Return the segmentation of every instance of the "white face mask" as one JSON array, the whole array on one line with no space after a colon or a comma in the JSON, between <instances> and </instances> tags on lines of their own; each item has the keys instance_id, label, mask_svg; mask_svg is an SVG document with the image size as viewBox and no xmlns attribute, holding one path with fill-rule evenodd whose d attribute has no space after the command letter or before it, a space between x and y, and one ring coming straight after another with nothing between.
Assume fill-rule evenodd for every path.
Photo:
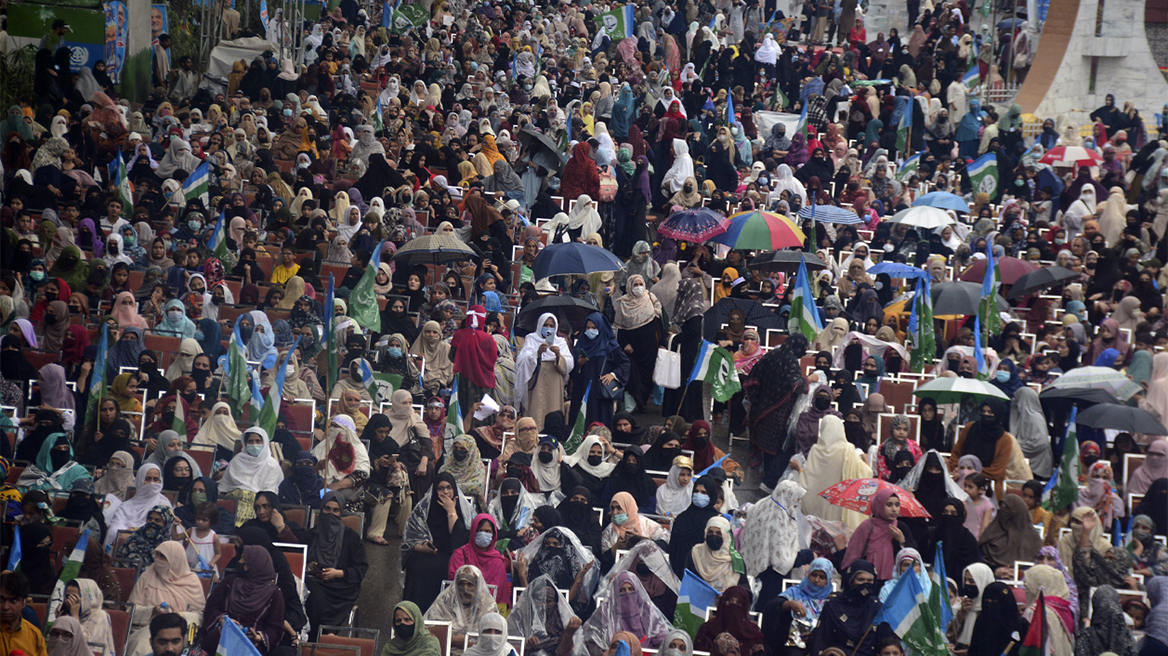
<instances>
[{"instance_id":1,"label":"white face mask","mask_svg":"<svg viewBox=\"0 0 1168 656\"><path fill-rule=\"evenodd\" d=\"M478 640L483 649L487 653L498 653L502 648L505 640L503 635L487 634L480 634Z\"/></svg>"},{"instance_id":2,"label":"white face mask","mask_svg":"<svg viewBox=\"0 0 1168 656\"><path fill-rule=\"evenodd\" d=\"M286 365L286 375L295 375L296 370L295 365L291 364L287 364L289 365Z\"/></svg>"},{"instance_id":3,"label":"white face mask","mask_svg":"<svg viewBox=\"0 0 1168 656\"><path fill-rule=\"evenodd\" d=\"M634 286L632 289L632 295L639 297L644 295L646 290L644 286Z\"/></svg>"},{"instance_id":4,"label":"white face mask","mask_svg":"<svg viewBox=\"0 0 1168 656\"><path fill-rule=\"evenodd\" d=\"M183 316L183 312L176 310L167 311L168 318L173 322L177 322L181 320Z\"/></svg>"}]
</instances>

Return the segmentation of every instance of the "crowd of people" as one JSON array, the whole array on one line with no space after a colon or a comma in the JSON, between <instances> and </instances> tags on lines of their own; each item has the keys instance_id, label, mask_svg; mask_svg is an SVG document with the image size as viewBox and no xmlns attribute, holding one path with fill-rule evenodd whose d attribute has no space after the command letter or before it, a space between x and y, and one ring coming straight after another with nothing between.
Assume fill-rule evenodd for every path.
<instances>
[{"instance_id":1,"label":"crowd of people","mask_svg":"<svg viewBox=\"0 0 1168 656\"><path fill-rule=\"evenodd\" d=\"M63 20L39 43L33 88L0 122L3 201L0 218L0 497L6 505L0 548L11 566L0 575L0 653L146 655L214 654L229 621L263 654L295 655L300 644L351 623L371 562L400 547L400 599L389 620L361 618L382 631L385 656L438 656L445 648L429 629L446 623L452 650L474 656L600 656L783 655L903 656L911 650L879 613L905 575L944 589L954 619L940 630L958 656L1016 656L1037 620L1052 656L1168 655L1168 441L1161 435L1068 425L1071 406L1110 401L1168 424L1168 270L1168 125L1148 126L1131 103L1027 126L1017 104L993 108L966 86L970 70L986 84L1025 80L1032 54L1030 21L994 29L965 2L909 3L906 33L866 34L863 3L644 2L628 5L527 5L449 0L426 3L427 23L347 0L299 26L277 8L261 27L225 14L228 36L265 36L273 50L236 62L225 80L204 79L190 56L171 66L166 33L153 50L152 88L144 98L123 98L101 63L74 69ZM935 351L922 352L915 278L869 272L878 262L908 265L934 284L963 280L991 254L1003 272L1059 265L1067 274L1032 294L1009 295L1018 275L1004 276L1001 330L984 333L972 314L935 317ZM809 280L753 258L770 250L666 236L663 222L685 210L716 217L770 211L805 236ZM537 279L541 250L567 241L616 254L622 267ZM1082 366L1112 370L1105 396L1051 402L1042 392ZM1001 394L938 400L901 394L905 383L976 377ZM963 196L945 224L925 229L895 218L928 190ZM678 599L686 580L713 588L717 601L689 625ZM846 508L826 489L868 478L867 506ZM1077 145L1099 156L1081 165L1044 164L1044 153ZM718 384L689 374L715 348L729 363ZM999 185L972 184L968 164L991 154ZM809 205L854 213L850 224L799 219ZM129 628L115 636L113 605L129 610ZM1074 500L1050 493L1049 480L1075 488ZM58 527L78 529L67 544L53 543ZM440 261L429 243L463 253ZM306 546L299 564L281 545ZM27 601L51 608L52 626Z\"/></svg>"}]
</instances>

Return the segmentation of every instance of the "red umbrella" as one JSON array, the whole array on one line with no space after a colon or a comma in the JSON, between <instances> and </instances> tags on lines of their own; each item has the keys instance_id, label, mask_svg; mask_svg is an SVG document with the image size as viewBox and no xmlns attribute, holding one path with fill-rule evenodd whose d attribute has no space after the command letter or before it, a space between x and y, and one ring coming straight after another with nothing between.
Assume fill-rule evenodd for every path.
<instances>
[{"instance_id":1,"label":"red umbrella","mask_svg":"<svg viewBox=\"0 0 1168 656\"><path fill-rule=\"evenodd\" d=\"M860 479L845 480L829 487L819 494L831 504L861 513L871 515L870 508L871 501L879 490L883 488L891 489L900 500L900 517L909 517L930 518L931 516L915 498L912 493L880 479L866 478Z\"/></svg>"},{"instance_id":2,"label":"red umbrella","mask_svg":"<svg viewBox=\"0 0 1168 656\"><path fill-rule=\"evenodd\" d=\"M1073 166L1097 166L1103 162L1102 156L1094 150L1077 146L1059 146L1048 151L1039 161L1047 165L1068 167Z\"/></svg>"},{"instance_id":3,"label":"red umbrella","mask_svg":"<svg viewBox=\"0 0 1168 656\"><path fill-rule=\"evenodd\" d=\"M1012 285L1023 275L1039 270L1039 266L1025 260L1007 256L996 259L1001 276L1001 283L1005 285ZM958 277L961 281L981 283L985 275L987 260L979 259Z\"/></svg>"}]
</instances>

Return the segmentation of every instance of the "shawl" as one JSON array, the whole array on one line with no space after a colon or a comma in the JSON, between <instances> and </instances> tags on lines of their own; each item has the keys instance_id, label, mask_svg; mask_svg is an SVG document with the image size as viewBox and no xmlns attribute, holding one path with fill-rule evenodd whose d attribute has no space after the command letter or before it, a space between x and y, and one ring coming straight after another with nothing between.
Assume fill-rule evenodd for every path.
<instances>
[{"instance_id":1,"label":"shawl","mask_svg":"<svg viewBox=\"0 0 1168 656\"><path fill-rule=\"evenodd\" d=\"M902 577L912 573L917 576L926 599L929 597L933 582L920 554L916 549L908 548L902 548L897 554L895 560L896 567L899 571L900 564L907 560L912 561L914 565L911 565L902 572L897 573L894 578L884 583L879 594L879 601L884 602ZM920 572L916 573L914 567L920 567Z\"/></svg>"},{"instance_id":2,"label":"shawl","mask_svg":"<svg viewBox=\"0 0 1168 656\"><path fill-rule=\"evenodd\" d=\"M465 319L464 327L456 332L451 339L450 348L454 350L453 372L469 379L471 383L480 388L495 389L495 365L498 352L498 348L494 340L486 331L486 309L480 305L470 306Z\"/></svg>"},{"instance_id":3,"label":"shawl","mask_svg":"<svg viewBox=\"0 0 1168 656\"><path fill-rule=\"evenodd\" d=\"M460 566L452 578L453 584L442 590L427 610L424 617L428 621L443 621L452 623L450 629L453 634L464 634L476 628L482 617L496 610L496 604L481 569L471 563ZM463 603L459 584L463 581L472 581L474 585L473 597L467 605ZM502 559L502 555L495 551L495 555ZM471 524L477 530L478 522Z\"/></svg>"},{"instance_id":4,"label":"shawl","mask_svg":"<svg viewBox=\"0 0 1168 656\"><path fill-rule=\"evenodd\" d=\"M662 646L665 637L673 628L670 622L655 605L638 578L634 573L626 571L617 575L610 584L596 610L577 632L577 648L584 645L589 649L607 650L611 641L623 632L628 632L624 637L631 649L638 649L642 646L656 648ZM634 589L627 593L621 593L620 588L627 583Z\"/></svg>"},{"instance_id":5,"label":"shawl","mask_svg":"<svg viewBox=\"0 0 1168 656\"><path fill-rule=\"evenodd\" d=\"M485 490L486 474L476 441L468 435L459 435L453 442L451 457L446 458L440 472L449 473L454 477L458 489L463 491L467 495L481 499L485 498ZM465 459L459 460L453 457L453 449L459 447L464 449L469 453Z\"/></svg>"},{"instance_id":6,"label":"shawl","mask_svg":"<svg viewBox=\"0 0 1168 656\"><path fill-rule=\"evenodd\" d=\"M307 556L310 562L317 562L323 567L336 567L340 558L346 528L341 519L340 515L322 512L317 515L316 523ZM321 499L321 505L322 509L328 502L334 502L343 510L346 504L345 500L338 492L329 491Z\"/></svg>"},{"instance_id":7,"label":"shawl","mask_svg":"<svg viewBox=\"0 0 1168 656\"><path fill-rule=\"evenodd\" d=\"M449 356L450 345L441 340L442 327L437 321L429 321L424 324L418 337L410 349L411 354L423 356L424 365L423 387L430 388L434 386L446 386L453 376L453 364ZM437 332L439 336L431 337L426 334L431 331Z\"/></svg>"},{"instance_id":8,"label":"shawl","mask_svg":"<svg viewBox=\"0 0 1168 656\"><path fill-rule=\"evenodd\" d=\"M94 483L95 492L99 494L116 496L121 500L124 496L135 479L135 475L133 470L134 462L132 455L126 451L116 451L111 455L109 460L117 460L123 464L123 468L115 468L105 467L103 476Z\"/></svg>"},{"instance_id":9,"label":"shawl","mask_svg":"<svg viewBox=\"0 0 1168 656\"><path fill-rule=\"evenodd\" d=\"M811 449L799 477L799 485L806 490L801 506L806 514L813 515L828 521L843 521L850 526L858 526L865 520L864 515L828 504L818 493L843 480L872 477L872 471L860 458L855 447L846 440L842 418L828 415L820 420L820 439ZM890 561L893 554L889 553L888 557Z\"/></svg>"},{"instance_id":10,"label":"shawl","mask_svg":"<svg viewBox=\"0 0 1168 656\"><path fill-rule=\"evenodd\" d=\"M615 300L615 313L614 328L621 330L631 330L639 328L651 322L662 314L661 304L653 294L647 290L640 296L635 295L632 291L638 284L645 285L645 280L639 275L631 275L627 281L628 292Z\"/></svg>"},{"instance_id":11,"label":"shawl","mask_svg":"<svg viewBox=\"0 0 1168 656\"><path fill-rule=\"evenodd\" d=\"M409 601L403 601L394 606L394 615L399 609L408 613L413 620L415 629L412 635L408 639L400 637L396 632L384 645L381 652L381 656L440 656L442 652L442 646L438 639L425 629L425 618L417 605Z\"/></svg>"},{"instance_id":12,"label":"shawl","mask_svg":"<svg viewBox=\"0 0 1168 656\"><path fill-rule=\"evenodd\" d=\"M155 558L154 563L140 574L129 597L129 603L139 606L153 607L165 602L177 612L201 612L206 604L201 581L191 570L181 543L173 541L165 541L153 550L157 554L164 556L164 560Z\"/></svg>"},{"instance_id":13,"label":"shawl","mask_svg":"<svg viewBox=\"0 0 1168 656\"><path fill-rule=\"evenodd\" d=\"M329 439L323 440L312 449L312 454L319 462L328 460L325 470L325 484L330 484L358 471L368 473L371 468L369 455L364 444L357 436L355 425L349 415L335 414L330 422ZM346 504L342 503L342 509Z\"/></svg>"},{"instance_id":14,"label":"shawl","mask_svg":"<svg viewBox=\"0 0 1168 656\"><path fill-rule=\"evenodd\" d=\"M829 559L820 557L812 561L808 567L807 573L799 584L788 588L779 597L803 603L806 619L814 624L818 624L818 618L824 604L833 591L832 579L834 568ZM809 575L816 571L824 573L829 583L822 586L816 586L810 580Z\"/></svg>"},{"instance_id":15,"label":"shawl","mask_svg":"<svg viewBox=\"0 0 1168 656\"><path fill-rule=\"evenodd\" d=\"M42 403L58 410L75 410L73 393L66 385L66 374L64 369L61 365L53 363L42 367L39 371L40 382L39 386Z\"/></svg>"},{"instance_id":16,"label":"shawl","mask_svg":"<svg viewBox=\"0 0 1168 656\"><path fill-rule=\"evenodd\" d=\"M697 279L685 278L678 283L677 298L671 314L671 324L680 326L694 317L703 315L710 307L703 290L702 284Z\"/></svg>"},{"instance_id":17,"label":"shawl","mask_svg":"<svg viewBox=\"0 0 1168 656\"><path fill-rule=\"evenodd\" d=\"M248 433L257 433L263 440L261 453L257 456L250 455L245 449L235 455L229 463L224 476L219 483L219 493L224 494L238 489L250 492L276 491L283 479L283 473L279 463L272 454L269 445L269 437L266 431L258 427L252 427L245 431L240 439L245 440Z\"/></svg>"},{"instance_id":18,"label":"shawl","mask_svg":"<svg viewBox=\"0 0 1168 656\"><path fill-rule=\"evenodd\" d=\"M113 544L119 531L139 528L144 524L149 513L154 507L159 506L171 507L170 501L162 493L162 482L145 483L145 478L151 469L156 471L161 479L162 471L158 465L151 463L146 463L139 468L135 482L136 490L135 496L127 500L118 506L110 519L105 543L107 547Z\"/></svg>"},{"instance_id":19,"label":"shawl","mask_svg":"<svg viewBox=\"0 0 1168 656\"><path fill-rule=\"evenodd\" d=\"M564 360L566 370L570 373L574 366L574 356L570 347L565 339L559 335L558 320L554 314L548 312L540 315L535 325L537 329L526 336L523 347L516 357L516 378L515 401L517 406L522 407L526 404L530 382L541 362L556 362L557 355L548 348L540 356L539 347L547 343L540 331L548 319L553 320L555 333L552 344L560 349L559 357Z\"/></svg>"},{"instance_id":20,"label":"shawl","mask_svg":"<svg viewBox=\"0 0 1168 656\"><path fill-rule=\"evenodd\" d=\"M477 531L483 521L489 522L493 536L491 542L486 548L479 548L472 539L468 544L456 551L456 558L461 557L462 568L469 566L479 572L480 582L487 578L491 581L501 582L507 580L507 560L496 547L496 541L498 537L497 523L493 517L487 513L477 514L471 524L472 531ZM509 601L508 590L499 589L497 594L500 602ZM485 585L478 588L479 593L484 593L487 589ZM458 572L453 578L458 579Z\"/></svg>"},{"instance_id":21,"label":"shawl","mask_svg":"<svg viewBox=\"0 0 1168 656\"><path fill-rule=\"evenodd\" d=\"M807 491L794 481L781 481L769 497L751 506L747 513L747 527L739 536L742 557L748 574L755 576L769 568L777 572L789 572L794 566L796 556L799 550L799 521L802 517L799 503Z\"/></svg>"},{"instance_id":22,"label":"shawl","mask_svg":"<svg viewBox=\"0 0 1168 656\"><path fill-rule=\"evenodd\" d=\"M840 413L830 407L824 410L818 409L815 405L815 397L821 392L827 392L830 396L832 392L831 385L822 384L817 386L811 393L811 402L807 409L800 414L794 429L795 439L800 453L806 457L819 438L820 420L827 415L843 418Z\"/></svg>"},{"instance_id":23,"label":"shawl","mask_svg":"<svg viewBox=\"0 0 1168 656\"><path fill-rule=\"evenodd\" d=\"M276 572L272 557L266 547L258 545L245 545L242 549L243 560L247 566L246 572L242 567L236 569L235 578L230 582L223 612L233 619L245 625L256 624L267 610L269 601L279 589L276 584Z\"/></svg>"},{"instance_id":24,"label":"shawl","mask_svg":"<svg viewBox=\"0 0 1168 656\"><path fill-rule=\"evenodd\" d=\"M1071 517L1079 523L1070 524L1071 532L1059 537L1057 546L1064 565L1070 575L1074 578L1074 566L1073 557L1074 553L1079 547L1083 531L1082 520L1087 514L1096 514L1096 523L1090 534L1090 543L1094 551L1105 554L1112 549L1112 544L1103 537L1104 528L1094 509L1086 506L1082 506L1072 511Z\"/></svg>"},{"instance_id":25,"label":"shawl","mask_svg":"<svg viewBox=\"0 0 1168 656\"><path fill-rule=\"evenodd\" d=\"M693 491L693 479L684 487L680 485L679 476L682 469L690 469L692 473L694 467L692 461L688 458L679 456L670 467L665 483L657 488L656 495L656 513L668 516L676 516L689 507Z\"/></svg>"},{"instance_id":26,"label":"shawl","mask_svg":"<svg viewBox=\"0 0 1168 656\"><path fill-rule=\"evenodd\" d=\"M1074 632L1075 620L1068 606L1067 598L1069 593L1063 577L1059 571L1047 565L1037 565L1028 569L1024 577L1024 586L1027 604L1035 604L1040 593L1043 593L1047 606L1046 611L1050 627L1051 653L1065 654L1070 652ZM987 584L993 580L991 571ZM975 605L980 606L975 600Z\"/></svg>"},{"instance_id":27,"label":"shawl","mask_svg":"<svg viewBox=\"0 0 1168 656\"><path fill-rule=\"evenodd\" d=\"M60 351L64 342L64 338L69 326L69 309L65 301L57 300L49 303L48 308L52 313L54 321L50 323L47 318L43 318L41 323L42 335L40 346L45 351Z\"/></svg>"},{"instance_id":28,"label":"shawl","mask_svg":"<svg viewBox=\"0 0 1168 656\"><path fill-rule=\"evenodd\" d=\"M983 597L982 593L988 585L995 581L995 577L993 571L989 566L983 563L975 563L968 566L963 574L968 573L973 578L978 594L973 601L972 607L966 617L960 634L955 642L959 644L969 645L978 615L980 614Z\"/></svg>"},{"instance_id":29,"label":"shawl","mask_svg":"<svg viewBox=\"0 0 1168 656\"><path fill-rule=\"evenodd\" d=\"M1078 630L1075 635L1075 656L1095 656L1108 652L1121 656L1135 656L1136 652L1132 632L1125 624L1125 615L1121 605L1119 595L1115 588L1109 585L1101 585L1094 593L1091 600L1092 608L1089 626Z\"/></svg>"},{"instance_id":30,"label":"shawl","mask_svg":"<svg viewBox=\"0 0 1168 656\"><path fill-rule=\"evenodd\" d=\"M193 444L215 445L230 451L234 451L235 443L242 434L239 430L230 412L230 406L225 402L219 401L212 407L210 419L203 423L194 439ZM220 410L227 412L220 414Z\"/></svg>"},{"instance_id":31,"label":"shawl","mask_svg":"<svg viewBox=\"0 0 1168 656\"><path fill-rule=\"evenodd\" d=\"M143 330L147 329L148 325L145 319L138 314L136 302L134 296L131 292L122 292L117 295L111 314L118 322L122 326L132 326Z\"/></svg>"},{"instance_id":32,"label":"shawl","mask_svg":"<svg viewBox=\"0 0 1168 656\"><path fill-rule=\"evenodd\" d=\"M1001 501L996 515L980 536L979 543L985 561L993 567L1012 567L1014 562L1032 559L1042 546L1042 539L1033 527L1029 512L1024 501L1017 495L1007 494Z\"/></svg>"},{"instance_id":33,"label":"shawl","mask_svg":"<svg viewBox=\"0 0 1168 656\"><path fill-rule=\"evenodd\" d=\"M1168 644L1168 577L1159 576L1153 578L1146 582L1146 590L1151 609L1145 620L1144 628L1145 634L1158 640L1163 644Z\"/></svg>"},{"instance_id":34,"label":"shawl","mask_svg":"<svg viewBox=\"0 0 1168 656\"><path fill-rule=\"evenodd\" d=\"M703 638L713 639L727 632L741 642L743 653L752 653L753 646L762 646L763 636L760 628L748 615L750 604L750 593L742 587L732 586L722 593L718 601L716 614L701 627L695 640L695 647L703 647Z\"/></svg>"},{"instance_id":35,"label":"shawl","mask_svg":"<svg viewBox=\"0 0 1168 656\"><path fill-rule=\"evenodd\" d=\"M135 396L128 395L127 390L130 381L136 374L130 373L117 374L114 378L110 388L110 396L117 402L120 409L124 412L134 412L141 411L141 404Z\"/></svg>"},{"instance_id":36,"label":"shawl","mask_svg":"<svg viewBox=\"0 0 1168 656\"><path fill-rule=\"evenodd\" d=\"M691 557L693 561L698 575L720 593L737 584L739 578L732 555L732 537L730 523L723 517L719 515L709 519L706 524L706 529L716 526L722 534L723 543L717 551L713 551L704 541L697 544L691 549Z\"/></svg>"},{"instance_id":37,"label":"shawl","mask_svg":"<svg viewBox=\"0 0 1168 656\"><path fill-rule=\"evenodd\" d=\"M600 312L594 312L588 315L586 322L590 321L597 327L598 335L594 338L588 337L582 330L576 341L576 350L583 353L589 359L598 359L620 350L620 346L607 319Z\"/></svg>"},{"instance_id":38,"label":"shawl","mask_svg":"<svg viewBox=\"0 0 1168 656\"><path fill-rule=\"evenodd\" d=\"M403 446L411 440L412 433L419 431L423 435L429 435L429 430L422 419L418 417L412 406L412 396L408 390L400 389L394 392L391 397L392 403L387 415L391 422L390 436L399 446Z\"/></svg>"},{"instance_id":39,"label":"shawl","mask_svg":"<svg viewBox=\"0 0 1168 656\"><path fill-rule=\"evenodd\" d=\"M593 444L603 446L601 439L598 435L588 435L575 453L565 459L571 466L579 467L583 471L601 480L606 479L612 472L616 465L603 459L600 464L593 466L588 461L588 454Z\"/></svg>"},{"instance_id":40,"label":"shawl","mask_svg":"<svg viewBox=\"0 0 1168 656\"><path fill-rule=\"evenodd\" d=\"M95 580L88 578L78 578L74 580L78 585L81 604L80 615L80 625L83 629L88 642L99 644L107 647L107 653L113 653L115 645L110 619L108 615L102 608L104 601L104 596ZM85 656L90 656L90 652L84 652Z\"/></svg>"},{"instance_id":41,"label":"shawl","mask_svg":"<svg viewBox=\"0 0 1168 656\"><path fill-rule=\"evenodd\" d=\"M1035 476L1047 479L1051 475L1053 466L1053 457L1047 422L1036 391L1028 386L1022 386L1014 394L1010 409L1009 433L1014 435Z\"/></svg>"},{"instance_id":42,"label":"shawl","mask_svg":"<svg viewBox=\"0 0 1168 656\"><path fill-rule=\"evenodd\" d=\"M860 559L868 561L877 569L877 579L888 580L895 576L896 562L892 548L891 528L898 526L898 520L889 520L885 515L885 503L896 494L891 488L881 488L873 497L871 503L871 517L859 525L849 540L846 554L840 565L845 568Z\"/></svg>"},{"instance_id":43,"label":"shawl","mask_svg":"<svg viewBox=\"0 0 1168 656\"><path fill-rule=\"evenodd\" d=\"M1131 474L1126 490L1130 494L1145 494L1154 482L1158 479L1168 477L1168 440L1162 438L1151 441L1146 450L1148 456L1142 465Z\"/></svg>"}]
</instances>

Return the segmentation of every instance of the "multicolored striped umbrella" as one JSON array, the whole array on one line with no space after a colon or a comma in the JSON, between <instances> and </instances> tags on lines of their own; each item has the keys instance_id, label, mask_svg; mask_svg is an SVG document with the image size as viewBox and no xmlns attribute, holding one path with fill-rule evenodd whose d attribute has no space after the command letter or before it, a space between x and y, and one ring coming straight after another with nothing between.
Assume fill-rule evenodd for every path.
<instances>
[{"instance_id":1,"label":"multicolored striped umbrella","mask_svg":"<svg viewBox=\"0 0 1168 656\"><path fill-rule=\"evenodd\" d=\"M791 247L802 247L806 239L805 234L787 217L777 213L760 211L748 211L730 217L730 227L726 232L713 238L713 241L724 244L736 249L768 251Z\"/></svg>"}]
</instances>

